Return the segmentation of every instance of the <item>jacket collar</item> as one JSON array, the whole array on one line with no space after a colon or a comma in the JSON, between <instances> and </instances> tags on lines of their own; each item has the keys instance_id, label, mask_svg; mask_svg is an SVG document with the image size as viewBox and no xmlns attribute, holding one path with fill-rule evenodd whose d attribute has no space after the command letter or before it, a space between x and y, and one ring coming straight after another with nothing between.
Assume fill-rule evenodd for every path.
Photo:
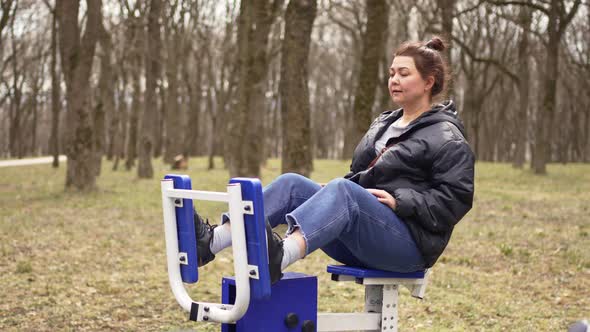
<instances>
[{"instance_id":1,"label":"jacket collar","mask_svg":"<svg viewBox=\"0 0 590 332\"><path fill-rule=\"evenodd\" d=\"M464 127L461 121L458 117L454 102L452 100L448 100L441 103L433 105L431 109L423 113L417 118L411 122L401 134L400 137L408 132L440 122L449 122L456 126L462 133L464 135L466 134ZM383 112L380 116L379 120L382 124L386 128L403 115L403 109L399 107L399 109ZM379 130L378 137L383 133L384 129L383 127L382 130Z\"/></svg>"}]
</instances>

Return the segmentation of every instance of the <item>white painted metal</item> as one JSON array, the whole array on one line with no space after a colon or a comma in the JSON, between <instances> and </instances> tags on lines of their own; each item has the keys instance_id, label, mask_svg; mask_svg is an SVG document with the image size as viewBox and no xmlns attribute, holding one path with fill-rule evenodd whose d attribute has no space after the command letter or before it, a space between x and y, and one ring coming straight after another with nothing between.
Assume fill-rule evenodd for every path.
<instances>
[{"instance_id":1,"label":"white painted metal","mask_svg":"<svg viewBox=\"0 0 590 332\"><path fill-rule=\"evenodd\" d=\"M250 299L250 290L245 232L241 186L238 184L228 184L227 188L229 196L229 217L232 222L231 230L236 288L236 296L233 308L229 311L220 310L217 308L211 308L209 315L210 320L226 323L238 321L244 315L248 308Z\"/></svg>"},{"instance_id":2,"label":"white painted metal","mask_svg":"<svg viewBox=\"0 0 590 332\"><path fill-rule=\"evenodd\" d=\"M180 264L184 265L188 265L188 257L186 252L179 252L178 256L178 260Z\"/></svg>"},{"instance_id":3,"label":"white painted metal","mask_svg":"<svg viewBox=\"0 0 590 332\"><path fill-rule=\"evenodd\" d=\"M370 312L381 313L382 309L383 301L383 285L365 285L365 312ZM380 329L376 329L369 332L379 332Z\"/></svg>"},{"instance_id":4,"label":"white painted metal","mask_svg":"<svg viewBox=\"0 0 590 332\"><path fill-rule=\"evenodd\" d=\"M317 330L318 332L339 331L379 331L380 327L381 313L318 313Z\"/></svg>"},{"instance_id":5,"label":"white painted metal","mask_svg":"<svg viewBox=\"0 0 590 332\"><path fill-rule=\"evenodd\" d=\"M260 278L259 274L259 270L257 265L248 265L248 269L249 277L253 279L258 279Z\"/></svg>"},{"instance_id":6,"label":"white painted metal","mask_svg":"<svg viewBox=\"0 0 590 332\"><path fill-rule=\"evenodd\" d=\"M426 271L424 278L421 284L416 284L410 289L411 293L412 296L416 298L423 299L425 294L426 287L431 273L430 269Z\"/></svg>"},{"instance_id":7,"label":"white painted metal","mask_svg":"<svg viewBox=\"0 0 590 332\"><path fill-rule=\"evenodd\" d=\"M173 187L173 180L166 179L161 181L162 195L162 202L164 218L168 273L170 286L177 301L183 309L190 312L191 306L193 301L188 294L183 284L180 272L180 265L178 259L178 242L175 209L173 199L167 194Z\"/></svg>"},{"instance_id":8,"label":"white painted metal","mask_svg":"<svg viewBox=\"0 0 590 332\"><path fill-rule=\"evenodd\" d=\"M398 332L398 312L397 308L398 304L398 285L384 285L383 288L383 299L381 323L381 331Z\"/></svg>"},{"instance_id":9,"label":"white painted metal","mask_svg":"<svg viewBox=\"0 0 590 332\"><path fill-rule=\"evenodd\" d=\"M405 286L412 292L412 296L422 299L424 295L427 281L430 272L428 269L423 279L399 278L359 278L365 286L365 313L335 314L329 314L329 316L324 316L327 314L318 314L318 331L365 331L376 332L381 331L394 332L398 332L398 310L399 286ZM375 327L360 326L353 323L349 323L348 320L354 321L365 316L366 314L379 315L379 324ZM353 277L344 275L338 275L338 281L355 281L358 279Z\"/></svg>"},{"instance_id":10,"label":"white painted metal","mask_svg":"<svg viewBox=\"0 0 590 332\"><path fill-rule=\"evenodd\" d=\"M365 288L365 312L381 312L383 300L383 285L367 285Z\"/></svg>"},{"instance_id":11,"label":"white painted metal","mask_svg":"<svg viewBox=\"0 0 590 332\"><path fill-rule=\"evenodd\" d=\"M191 190L175 189L172 186L172 189L166 189L165 193L167 197L176 198L181 198L197 200L201 200L223 202L229 202L229 197L228 193Z\"/></svg>"},{"instance_id":12,"label":"white painted metal","mask_svg":"<svg viewBox=\"0 0 590 332\"><path fill-rule=\"evenodd\" d=\"M179 198L175 198L174 200L173 198L173 203L175 207L183 208L183 204L184 200Z\"/></svg>"},{"instance_id":13,"label":"white painted metal","mask_svg":"<svg viewBox=\"0 0 590 332\"><path fill-rule=\"evenodd\" d=\"M352 281L356 281L356 278L352 276L346 275L339 275L337 276L338 280L334 280L338 282Z\"/></svg>"},{"instance_id":14,"label":"white painted metal","mask_svg":"<svg viewBox=\"0 0 590 332\"><path fill-rule=\"evenodd\" d=\"M254 214L253 203L252 201L243 201L243 213L245 214L252 215Z\"/></svg>"},{"instance_id":15,"label":"white painted metal","mask_svg":"<svg viewBox=\"0 0 590 332\"><path fill-rule=\"evenodd\" d=\"M228 184L228 193L202 192L198 191L173 189L173 180L166 179L161 181L163 210L164 216L167 259L169 282L174 295L179 304L185 311L190 312L193 301L187 292L181 279L175 209L174 199L182 198L225 202L229 202L229 215L232 222L232 242L236 283L236 297L234 305L228 305L213 303L198 302L199 308L197 315L197 321L203 320L224 323L233 323L240 319L248 309L250 298L249 271L247 260L247 253L244 222L244 205L241 194L241 188L239 184Z\"/></svg>"},{"instance_id":16,"label":"white painted metal","mask_svg":"<svg viewBox=\"0 0 590 332\"><path fill-rule=\"evenodd\" d=\"M416 279L396 278L363 278L363 284L366 285L397 285L399 284L404 285L420 285L424 284L424 279Z\"/></svg>"}]
</instances>

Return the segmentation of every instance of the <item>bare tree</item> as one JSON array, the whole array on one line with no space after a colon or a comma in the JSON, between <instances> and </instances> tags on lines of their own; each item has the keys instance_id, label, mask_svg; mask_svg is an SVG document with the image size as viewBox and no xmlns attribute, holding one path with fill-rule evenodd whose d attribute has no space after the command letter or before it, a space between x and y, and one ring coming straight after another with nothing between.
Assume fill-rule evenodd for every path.
<instances>
[{"instance_id":1,"label":"bare tree","mask_svg":"<svg viewBox=\"0 0 590 332\"><path fill-rule=\"evenodd\" d=\"M544 14L547 18L547 39L545 42L547 52L545 60L543 82L543 89L544 93L536 127L534 148L531 166L536 174L546 174L546 162L550 161L551 145L550 135L551 131L551 123L555 122L556 106L556 101L557 81L559 73L559 55L560 43L567 27L577 12L582 0L574 0L569 10L565 0L551 0L549 1L531 1L527 2L513 1L488 1L491 3L501 6L515 5L526 6L536 11Z\"/></svg>"},{"instance_id":2,"label":"bare tree","mask_svg":"<svg viewBox=\"0 0 590 332\"><path fill-rule=\"evenodd\" d=\"M185 33L185 19L188 14L184 8L184 3L177 0L168 5L165 21L166 51L165 74L167 85L165 106L166 104L165 130L164 153L164 162L171 164L176 156L183 153L184 146L183 141L185 127L183 121L183 104L180 99L186 99L182 91L182 85L180 73L184 46L186 42L187 37Z\"/></svg>"},{"instance_id":3,"label":"bare tree","mask_svg":"<svg viewBox=\"0 0 590 332\"><path fill-rule=\"evenodd\" d=\"M283 158L284 171L308 172L303 165L300 171L287 165L293 162L309 162L308 155L317 158L347 158L372 117L392 105L386 83L391 49L405 40L426 39L435 34L451 36L454 73L454 96L479 160L509 162L518 168L545 155L544 162L590 161L590 99L588 95L590 68L590 17L587 0L421 0L417 1L385 0L391 7L388 24L378 25L385 40L382 53L368 62L363 58L371 28L370 7L381 1L317 0L317 12L309 40L308 79L296 79L305 66L291 73L287 64L303 60L304 47L287 48L291 36L282 0L218 1L174 0L162 3L162 46L155 52L147 44L150 1L114 0L120 11L109 6L103 30L99 26L95 67L81 60L92 49L82 47L94 30L82 27L93 21L83 2L74 31L63 28L59 14L67 2L18 0L0 0L0 154L4 157L51 153L57 165L59 146L68 147L67 154L86 149L84 144L71 147L75 137L91 139L92 168L98 172L104 148L115 170L123 158L127 168L134 167L140 151L143 164L152 159L143 155L145 139L155 127L151 148L153 158L167 153L169 159L180 153L195 156L209 154L209 167L214 168L214 156L222 156L231 173L254 176L267 158ZM60 54L63 32L78 36L78 53ZM150 58L161 53L160 76L151 84ZM65 88L85 91L60 97L60 75L69 73ZM291 146L306 147L306 151L291 152L289 145L295 138L305 140ZM80 73L89 74L89 84L74 84ZM60 112L67 104L69 110L74 98L79 105L75 112ZM292 31L299 36L308 29L305 22ZM308 86L308 95L288 101ZM548 121L556 135L548 140ZM70 125L74 120L84 124L77 127ZM301 0L295 4L300 7L308 2ZM62 63L61 59L67 59L75 65ZM147 121L151 111L156 116ZM297 44L307 47L306 40ZM549 98L555 85L554 98Z\"/></svg>"},{"instance_id":4,"label":"bare tree","mask_svg":"<svg viewBox=\"0 0 590 332\"><path fill-rule=\"evenodd\" d=\"M529 104L529 86L530 82L529 63L529 37L532 20L532 10L527 7L521 7L519 13L519 19L522 29L519 42L518 51L518 76L519 106L516 111L516 124L519 128L515 132L515 148L513 162L513 167L518 168L522 168L525 162L525 158L528 127L527 115Z\"/></svg>"},{"instance_id":5,"label":"bare tree","mask_svg":"<svg viewBox=\"0 0 590 332\"><path fill-rule=\"evenodd\" d=\"M317 4L315 0L291 0L288 5L285 16L285 30L282 50L280 86L279 87L281 104L283 144L282 155L282 173L293 172L309 176L313 168L312 157L312 152L309 93L308 88L308 62L311 33L316 13Z\"/></svg>"},{"instance_id":6,"label":"bare tree","mask_svg":"<svg viewBox=\"0 0 590 332\"><path fill-rule=\"evenodd\" d=\"M66 127L67 133L67 143L65 150L68 158L67 165L66 188L75 188L79 190L90 190L94 188L96 175L92 164L93 156L93 127L89 104L90 94L90 77L95 49L99 33L99 29L102 19L101 9L102 5L100 0L87 0L87 20L84 35L81 36L81 28L78 21L79 1L75 0L59 0L57 4L59 23L59 41L62 67L66 84L66 97L68 110Z\"/></svg>"},{"instance_id":7,"label":"bare tree","mask_svg":"<svg viewBox=\"0 0 590 332\"><path fill-rule=\"evenodd\" d=\"M445 50L445 55L448 60L451 72L452 70L451 62L452 60L451 54L452 48L453 22L456 0L437 0L437 5L440 11L441 19L442 32L442 36L447 43L447 47ZM452 97L454 93L452 84L452 80L447 88L448 89L447 93Z\"/></svg>"},{"instance_id":8,"label":"bare tree","mask_svg":"<svg viewBox=\"0 0 590 332\"><path fill-rule=\"evenodd\" d=\"M214 155L221 155L226 156L223 152L223 144L227 142L229 147L229 141L224 133L225 129L225 124L229 106L233 98L237 82L236 78L237 64L233 56L235 53L236 45L232 41L236 33L232 19L236 17L237 7L234 1L226 1L225 12L225 23L217 39L209 38L202 40L202 47L205 51L204 53L206 80L208 83L206 112L210 119L210 131L207 150L208 154L208 169L212 169L215 167L214 160ZM211 33L211 29L204 32ZM204 121L200 123L208 123Z\"/></svg>"},{"instance_id":9,"label":"bare tree","mask_svg":"<svg viewBox=\"0 0 590 332\"><path fill-rule=\"evenodd\" d=\"M160 58L159 54L160 48L160 28L159 21L162 4L160 0L151 0L148 17L147 28L147 43L145 60L146 74L145 108L141 123L141 138L140 140L138 174L139 178L153 178L152 156L155 143L156 127L156 113L157 109L156 96L156 90L157 80L160 75Z\"/></svg>"},{"instance_id":10,"label":"bare tree","mask_svg":"<svg viewBox=\"0 0 590 332\"><path fill-rule=\"evenodd\" d=\"M114 79L112 53L112 43L111 36L102 23L99 28L100 62L100 74L98 84L98 94L95 107L94 116L94 153L95 151L94 163L96 174L100 175L103 154L105 153L106 116L112 116L115 111L114 106Z\"/></svg>"},{"instance_id":11,"label":"bare tree","mask_svg":"<svg viewBox=\"0 0 590 332\"><path fill-rule=\"evenodd\" d=\"M378 75L379 64L383 54L386 40L384 27L388 25L388 6L386 0L367 0L366 5L367 24L365 32L363 36L363 49L361 59L361 69L360 69L353 110L354 116L354 129L351 134L351 140L355 142L359 141L370 125L372 118L372 108L375 101L375 95L378 81ZM352 151L346 151L347 155L352 155Z\"/></svg>"},{"instance_id":12,"label":"bare tree","mask_svg":"<svg viewBox=\"0 0 590 332\"><path fill-rule=\"evenodd\" d=\"M237 103L232 112L229 131L228 157L230 176L247 176L258 177L263 156L262 141L262 126L266 81L268 65L268 56L267 52L269 31L282 6L283 0L253 0L251 1L242 1L240 5L240 12L238 20L238 39L237 66L238 70Z\"/></svg>"},{"instance_id":13,"label":"bare tree","mask_svg":"<svg viewBox=\"0 0 590 332\"><path fill-rule=\"evenodd\" d=\"M15 34L15 22L18 5L15 5L10 25L11 43L12 53L11 57L12 81L12 85L6 88L10 91L11 102L9 114L9 147L10 155L14 157L22 158L23 154L23 150L20 137L21 136L22 112L22 97L23 86L25 82L25 73L28 68L23 64L23 60L18 56L19 48L24 46L18 44ZM19 67L19 59L21 64Z\"/></svg>"},{"instance_id":14,"label":"bare tree","mask_svg":"<svg viewBox=\"0 0 590 332\"><path fill-rule=\"evenodd\" d=\"M52 166L55 168L59 167L59 154L60 150L59 141L59 128L60 106L60 97L61 93L60 80L61 76L57 69L57 64L58 58L57 51L58 47L57 43L58 25L57 9L51 6L47 0L44 1L50 12L52 17L51 40L50 50L51 54L50 72L51 74L51 111L52 117L51 122L50 151L53 157Z\"/></svg>"},{"instance_id":15,"label":"bare tree","mask_svg":"<svg viewBox=\"0 0 590 332\"><path fill-rule=\"evenodd\" d=\"M129 70L131 78L132 94L132 100L128 120L128 127L125 168L130 171L135 165L135 161L137 157L138 133L139 120L142 107L141 72L142 72L143 54L142 49L144 44L143 31L143 11L141 7L141 2L137 1L133 9L128 8L128 34L127 38L131 49L129 52Z\"/></svg>"},{"instance_id":16,"label":"bare tree","mask_svg":"<svg viewBox=\"0 0 590 332\"><path fill-rule=\"evenodd\" d=\"M3 31L6 26L7 26L10 19L10 14L12 11L13 15L16 13L16 9L18 2L18 0L1 0L0 3L0 7L2 10L2 12L0 16L0 49L3 49L3 40L1 37ZM11 6L15 6L14 8Z\"/></svg>"}]
</instances>

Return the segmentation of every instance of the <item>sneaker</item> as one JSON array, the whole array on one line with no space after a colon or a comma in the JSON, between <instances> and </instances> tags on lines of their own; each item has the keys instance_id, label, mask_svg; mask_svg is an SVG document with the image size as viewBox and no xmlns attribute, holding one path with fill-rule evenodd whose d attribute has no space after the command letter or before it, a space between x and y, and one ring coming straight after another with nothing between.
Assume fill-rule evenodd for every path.
<instances>
[{"instance_id":1,"label":"sneaker","mask_svg":"<svg viewBox=\"0 0 590 332\"><path fill-rule=\"evenodd\" d=\"M194 214L195 231L197 244L198 267L204 266L215 258L215 255L211 252L210 245L213 238L214 229L219 225L211 225L208 220L204 221L198 214L195 209Z\"/></svg>"},{"instance_id":2,"label":"sneaker","mask_svg":"<svg viewBox=\"0 0 590 332\"><path fill-rule=\"evenodd\" d=\"M281 279L283 275L281 271L281 265L284 254L283 241L278 234L274 233L269 223L266 221L266 230L268 251L269 267L270 276L272 285Z\"/></svg>"}]
</instances>

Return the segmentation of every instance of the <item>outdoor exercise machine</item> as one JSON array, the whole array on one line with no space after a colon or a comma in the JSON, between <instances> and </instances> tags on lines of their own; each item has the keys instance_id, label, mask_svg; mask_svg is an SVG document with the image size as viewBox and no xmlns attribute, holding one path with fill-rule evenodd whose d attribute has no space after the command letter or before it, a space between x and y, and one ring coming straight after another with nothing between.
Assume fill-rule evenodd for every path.
<instances>
[{"instance_id":1,"label":"outdoor exercise machine","mask_svg":"<svg viewBox=\"0 0 590 332\"><path fill-rule=\"evenodd\" d=\"M398 290L402 285L408 288L414 297L423 299L428 275L428 270L406 273L401 273L367 269L358 267L330 265L326 268L334 281L341 282L352 281L365 286L365 311L360 313L317 313L317 277L300 273L286 272L281 280L271 285L268 264L268 258L265 228L262 188L259 179L241 178L230 179L226 192L193 191L189 176L168 174L161 182L169 281L175 298L183 309L189 313L189 320L222 323L221 332L352 331L398 331ZM230 218L235 277L222 277L222 303L207 303L191 299L183 283L194 283L198 281L197 250L194 221L193 199L227 203Z\"/></svg>"}]
</instances>

